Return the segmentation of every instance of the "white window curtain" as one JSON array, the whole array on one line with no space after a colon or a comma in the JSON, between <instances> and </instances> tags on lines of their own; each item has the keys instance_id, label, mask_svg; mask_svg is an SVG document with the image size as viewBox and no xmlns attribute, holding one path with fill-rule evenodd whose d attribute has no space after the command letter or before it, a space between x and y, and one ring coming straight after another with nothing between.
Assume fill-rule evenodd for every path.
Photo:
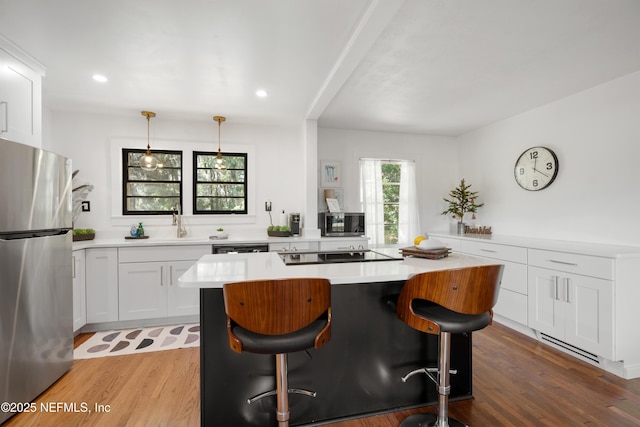
<instances>
[{"instance_id":1,"label":"white window curtain","mask_svg":"<svg viewBox=\"0 0 640 427\"><path fill-rule=\"evenodd\" d=\"M381 166L383 161L375 159L360 159L360 176L361 190L360 194L361 198L362 209L365 214L365 221L366 234L369 239L369 244L375 245L384 245L384 219Z\"/></svg>"},{"instance_id":2,"label":"white window curtain","mask_svg":"<svg viewBox=\"0 0 640 427\"><path fill-rule=\"evenodd\" d=\"M411 161L401 161L401 173L399 209L398 243L405 245L412 244L415 237L421 234L415 173L415 162Z\"/></svg>"},{"instance_id":3,"label":"white window curtain","mask_svg":"<svg viewBox=\"0 0 640 427\"><path fill-rule=\"evenodd\" d=\"M366 221L366 233L372 245L376 246L385 244L384 227L384 208L382 184L382 164L389 161L378 159L360 159L360 166L361 202ZM406 160L393 161L401 165L400 197L399 204L398 245L405 245L412 244L414 237L420 234L420 225L415 174L415 162Z\"/></svg>"}]
</instances>

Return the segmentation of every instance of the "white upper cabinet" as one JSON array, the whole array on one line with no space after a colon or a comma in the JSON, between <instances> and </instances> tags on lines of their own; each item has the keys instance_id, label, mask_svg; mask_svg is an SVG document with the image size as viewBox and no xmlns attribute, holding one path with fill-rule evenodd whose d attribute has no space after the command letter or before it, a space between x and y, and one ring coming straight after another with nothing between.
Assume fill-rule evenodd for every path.
<instances>
[{"instance_id":1,"label":"white upper cabinet","mask_svg":"<svg viewBox=\"0 0 640 427\"><path fill-rule=\"evenodd\" d=\"M44 68L14 45L0 36L0 138L7 139L40 148L42 144L41 128L42 118L42 79Z\"/></svg>"}]
</instances>

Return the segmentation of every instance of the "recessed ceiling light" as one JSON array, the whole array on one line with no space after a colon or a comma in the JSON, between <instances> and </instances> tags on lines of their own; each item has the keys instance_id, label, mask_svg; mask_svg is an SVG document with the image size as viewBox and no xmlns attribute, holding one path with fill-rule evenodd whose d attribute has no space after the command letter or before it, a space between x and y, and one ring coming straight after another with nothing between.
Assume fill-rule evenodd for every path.
<instances>
[{"instance_id":1,"label":"recessed ceiling light","mask_svg":"<svg viewBox=\"0 0 640 427\"><path fill-rule=\"evenodd\" d=\"M101 83L104 83L108 81L107 77L106 77L103 75L98 74L94 74L93 77L94 80Z\"/></svg>"},{"instance_id":2,"label":"recessed ceiling light","mask_svg":"<svg viewBox=\"0 0 640 427\"><path fill-rule=\"evenodd\" d=\"M266 97L268 94L268 92L262 89L260 89L256 91L256 96L261 97Z\"/></svg>"}]
</instances>

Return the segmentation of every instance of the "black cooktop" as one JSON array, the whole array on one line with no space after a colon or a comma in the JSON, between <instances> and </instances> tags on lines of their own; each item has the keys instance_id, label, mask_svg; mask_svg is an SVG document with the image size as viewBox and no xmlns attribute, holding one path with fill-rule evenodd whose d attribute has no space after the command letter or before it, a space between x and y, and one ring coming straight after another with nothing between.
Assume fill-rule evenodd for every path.
<instances>
[{"instance_id":1,"label":"black cooktop","mask_svg":"<svg viewBox=\"0 0 640 427\"><path fill-rule=\"evenodd\" d=\"M311 252L302 252L298 253L284 252L279 254L286 265L324 264L338 263L361 262L386 261L402 260L402 257L394 257L373 251L367 250L341 251Z\"/></svg>"}]
</instances>

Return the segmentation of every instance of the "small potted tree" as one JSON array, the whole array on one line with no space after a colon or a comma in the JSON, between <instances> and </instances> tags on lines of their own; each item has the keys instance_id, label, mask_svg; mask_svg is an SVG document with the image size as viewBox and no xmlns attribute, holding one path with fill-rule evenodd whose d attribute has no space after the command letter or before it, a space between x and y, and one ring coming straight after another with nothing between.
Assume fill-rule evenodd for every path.
<instances>
[{"instance_id":1,"label":"small potted tree","mask_svg":"<svg viewBox=\"0 0 640 427\"><path fill-rule=\"evenodd\" d=\"M464 179L462 179L459 186L450 191L449 196L451 198L443 198L444 201L448 203L448 208L441 213L443 215L452 215L452 217L458 220L457 227L458 234L464 234L465 227L464 220L465 213L470 213L475 214L478 208L482 207L484 203L477 204L475 201L478 195L478 192L470 191L471 184L466 184Z\"/></svg>"}]
</instances>

